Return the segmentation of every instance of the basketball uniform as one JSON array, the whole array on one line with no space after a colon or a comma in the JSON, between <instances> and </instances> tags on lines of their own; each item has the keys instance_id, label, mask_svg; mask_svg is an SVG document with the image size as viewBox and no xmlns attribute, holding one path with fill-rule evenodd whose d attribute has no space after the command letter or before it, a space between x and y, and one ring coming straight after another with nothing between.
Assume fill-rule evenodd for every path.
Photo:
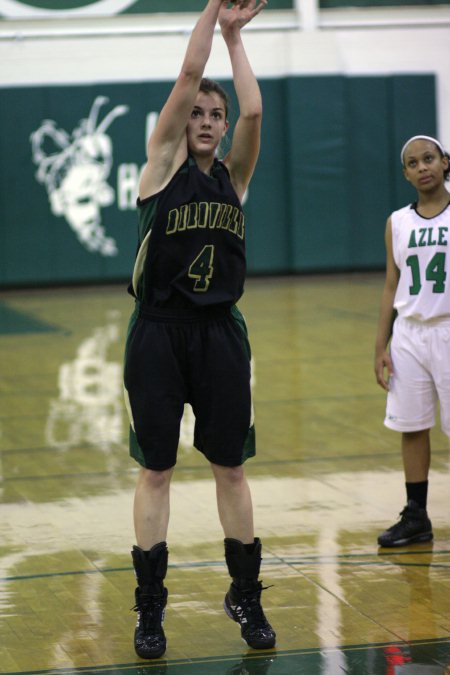
<instances>
[{"instance_id":1,"label":"basketball uniform","mask_svg":"<svg viewBox=\"0 0 450 675\"><path fill-rule=\"evenodd\" d=\"M246 268L245 255L245 220L241 205L231 183L227 169L222 162L215 160L209 176L200 171L193 157L189 156L162 191L146 199L138 201L139 223L139 246L130 289L137 302L130 321L126 346L124 380L127 406L130 417L130 453L142 466L161 471L175 465L180 425L185 403L191 403L196 419L193 444L212 462L226 466L240 465L246 458L255 454L250 383L250 350L245 322L236 305L243 292Z\"/></svg>"},{"instance_id":2,"label":"basketball uniform","mask_svg":"<svg viewBox=\"0 0 450 675\"><path fill-rule=\"evenodd\" d=\"M450 232L450 205L434 218L424 218L416 211L416 203L396 211L391 215L393 255L400 274L393 307L397 312L390 349L394 373L390 379L385 421L387 427L404 433L431 428L435 423L436 403L440 402L441 425L444 432L450 436L450 255L449 247Z\"/></svg>"}]
</instances>

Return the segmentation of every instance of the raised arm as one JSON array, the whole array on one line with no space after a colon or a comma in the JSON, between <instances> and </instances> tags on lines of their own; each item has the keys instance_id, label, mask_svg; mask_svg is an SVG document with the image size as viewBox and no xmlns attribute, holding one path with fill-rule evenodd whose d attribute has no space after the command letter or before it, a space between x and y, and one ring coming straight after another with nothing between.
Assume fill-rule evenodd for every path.
<instances>
[{"instance_id":1,"label":"raised arm","mask_svg":"<svg viewBox=\"0 0 450 675\"><path fill-rule=\"evenodd\" d=\"M386 225L385 241L386 247L386 276L381 298L377 333L375 347L375 358L374 369L377 382L383 389L388 390L389 386L388 381L389 376L393 376L393 370L392 361L388 349L388 345L391 337L394 314L394 300L399 278L399 270L395 262L393 254L392 237L392 228L391 219L389 218Z\"/></svg>"},{"instance_id":2,"label":"raised arm","mask_svg":"<svg viewBox=\"0 0 450 675\"><path fill-rule=\"evenodd\" d=\"M226 2L222 7L218 17L222 34L227 46L233 71L233 81L239 104L239 117L235 127L230 151L224 161L229 170L232 183L241 201L253 174L259 152L262 112L262 101L259 86L248 59L241 37L241 29L258 14L267 5L267 0L245 0L235 5L231 10L225 10Z\"/></svg>"},{"instance_id":3,"label":"raised arm","mask_svg":"<svg viewBox=\"0 0 450 675\"><path fill-rule=\"evenodd\" d=\"M158 122L150 138L147 149L147 162L141 177L139 195L141 199L156 193L165 186L187 155L186 129L207 61L210 55L215 27L221 6L228 4L222 0L209 0L192 32L179 75L159 117Z\"/></svg>"}]
</instances>

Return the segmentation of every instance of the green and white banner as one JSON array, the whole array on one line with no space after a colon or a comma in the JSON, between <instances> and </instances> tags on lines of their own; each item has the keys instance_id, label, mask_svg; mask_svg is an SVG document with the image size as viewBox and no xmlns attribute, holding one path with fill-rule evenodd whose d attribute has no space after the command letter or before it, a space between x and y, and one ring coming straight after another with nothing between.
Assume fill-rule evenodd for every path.
<instances>
[{"instance_id":1,"label":"green and white banner","mask_svg":"<svg viewBox=\"0 0 450 675\"><path fill-rule=\"evenodd\" d=\"M205 5L205 0L0 0L0 18L8 19L58 18L108 16L126 13L140 13L144 14L159 12L200 12ZM286 9L292 9L294 5L294 0L271 0L269 8L273 10Z\"/></svg>"},{"instance_id":2,"label":"green and white banner","mask_svg":"<svg viewBox=\"0 0 450 675\"><path fill-rule=\"evenodd\" d=\"M414 192L403 178L398 153L405 140L419 131L436 136L435 81L432 75L353 77L330 75L260 80L264 106L264 121L259 161L245 201L248 273L279 273L376 268L384 266L384 226L389 213L414 198ZM140 173L145 160L146 143L173 84L169 82L140 82L130 83L0 88L0 286L128 280L133 266L137 240L136 199ZM232 98L231 128L238 102ZM231 82L224 81L225 88L232 93Z\"/></svg>"}]
</instances>

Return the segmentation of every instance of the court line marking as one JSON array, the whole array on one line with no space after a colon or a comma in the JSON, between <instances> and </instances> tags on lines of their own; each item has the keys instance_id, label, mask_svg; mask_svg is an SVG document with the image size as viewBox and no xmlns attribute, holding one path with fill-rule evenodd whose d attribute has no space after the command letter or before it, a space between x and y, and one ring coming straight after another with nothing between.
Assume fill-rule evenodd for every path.
<instances>
[{"instance_id":1,"label":"court line marking","mask_svg":"<svg viewBox=\"0 0 450 675\"><path fill-rule=\"evenodd\" d=\"M287 565L292 566L303 566L313 564L337 564L341 566L380 566L385 567L393 565L400 567L425 567L435 569L450 569L450 563L404 562L379 560L374 556L387 554L340 554L328 557L320 556L306 556L302 558L289 556L283 557L265 558L262 563L263 568ZM35 579L96 574L105 574L129 572L134 569L130 566L122 567L96 567L86 570L72 570L57 572L50 572L34 574L0 577L0 582L26 581ZM169 563L169 569L184 570L211 567L219 567L225 570L226 566L224 561L200 561L176 563ZM398 556L431 554L435 556L445 556L450 554L450 550L443 549L435 552L431 549L424 551L405 551L392 554ZM371 560L350 560L350 558L374 558Z\"/></svg>"}]
</instances>

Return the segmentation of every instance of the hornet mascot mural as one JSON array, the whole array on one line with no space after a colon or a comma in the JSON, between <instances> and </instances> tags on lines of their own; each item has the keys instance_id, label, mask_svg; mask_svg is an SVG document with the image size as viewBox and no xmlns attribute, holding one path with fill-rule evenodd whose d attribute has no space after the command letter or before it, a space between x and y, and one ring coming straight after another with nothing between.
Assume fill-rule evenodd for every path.
<instances>
[{"instance_id":1,"label":"hornet mascot mural","mask_svg":"<svg viewBox=\"0 0 450 675\"><path fill-rule=\"evenodd\" d=\"M106 236L101 219L101 208L111 205L114 201L114 190L107 182L112 166L112 142L105 132L114 120L128 112L128 107L123 105L117 106L107 114L101 122L98 121L100 108L108 102L107 98L99 96L94 101L88 117L82 120L71 134L57 127L53 120L44 120L39 128L31 134L32 155L34 163L38 166L35 178L46 188L52 213L56 216L64 216L80 242L89 252L107 256L115 256L119 252L114 238Z\"/></svg>"}]
</instances>

